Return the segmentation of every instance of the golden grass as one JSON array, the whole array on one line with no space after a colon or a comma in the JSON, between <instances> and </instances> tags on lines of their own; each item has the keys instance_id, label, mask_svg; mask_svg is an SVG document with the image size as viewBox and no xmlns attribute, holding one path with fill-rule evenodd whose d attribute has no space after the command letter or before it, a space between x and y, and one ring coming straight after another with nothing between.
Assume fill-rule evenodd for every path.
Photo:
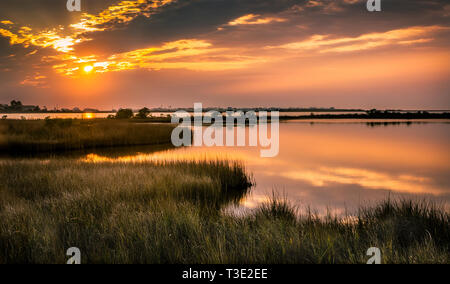
<instances>
[{"instance_id":1,"label":"golden grass","mask_svg":"<svg viewBox=\"0 0 450 284\"><path fill-rule=\"evenodd\" d=\"M134 123L130 121L99 119L92 120L58 119L49 119L47 120L26 121L10 120L0 120L0 151L12 153L33 153L88 149L119 146L150 145L170 143L171 132L176 126L169 124Z\"/></svg>"}]
</instances>

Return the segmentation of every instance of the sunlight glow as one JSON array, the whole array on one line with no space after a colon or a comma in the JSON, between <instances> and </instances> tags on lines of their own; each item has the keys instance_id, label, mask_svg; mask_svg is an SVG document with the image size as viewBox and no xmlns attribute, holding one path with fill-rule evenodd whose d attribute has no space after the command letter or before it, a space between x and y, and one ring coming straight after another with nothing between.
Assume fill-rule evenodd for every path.
<instances>
[{"instance_id":1,"label":"sunlight glow","mask_svg":"<svg viewBox=\"0 0 450 284\"><path fill-rule=\"evenodd\" d=\"M83 113L83 119L93 119L94 118L94 114L92 113Z\"/></svg>"},{"instance_id":2,"label":"sunlight glow","mask_svg":"<svg viewBox=\"0 0 450 284\"><path fill-rule=\"evenodd\" d=\"M95 68L93 66L89 65L84 67L84 71L87 73L89 73Z\"/></svg>"}]
</instances>

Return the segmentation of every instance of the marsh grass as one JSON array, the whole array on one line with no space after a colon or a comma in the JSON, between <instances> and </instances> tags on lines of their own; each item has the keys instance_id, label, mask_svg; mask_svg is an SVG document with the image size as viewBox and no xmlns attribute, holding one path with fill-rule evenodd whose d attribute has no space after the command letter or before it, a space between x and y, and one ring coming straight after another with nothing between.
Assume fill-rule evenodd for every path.
<instances>
[{"instance_id":1,"label":"marsh grass","mask_svg":"<svg viewBox=\"0 0 450 284\"><path fill-rule=\"evenodd\" d=\"M371 208L362 208L352 222L345 222L337 217L320 218L310 213L301 214L284 199L274 197L246 216L240 217L223 214L224 207L243 198L247 194L252 181L241 164L221 161L199 162L86 163L80 161L62 160L17 160L1 161L0 167L0 263L66 263L65 250L74 246L81 249L83 263L296 263L365 263L368 258L365 253L370 246L382 249L382 263L449 263L449 213L428 202L388 201Z\"/></svg>"},{"instance_id":2,"label":"marsh grass","mask_svg":"<svg viewBox=\"0 0 450 284\"><path fill-rule=\"evenodd\" d=\"M148 145L171 143L171 133L175 126L168 124L152 124L134 123L131 121L100 119L86 120L70 119L47 119L45 120L26 121L18 120L0 120L0 151L11 153L30 153L49 152L90 149L119 146Z\"/></svg>"}]
</instances>

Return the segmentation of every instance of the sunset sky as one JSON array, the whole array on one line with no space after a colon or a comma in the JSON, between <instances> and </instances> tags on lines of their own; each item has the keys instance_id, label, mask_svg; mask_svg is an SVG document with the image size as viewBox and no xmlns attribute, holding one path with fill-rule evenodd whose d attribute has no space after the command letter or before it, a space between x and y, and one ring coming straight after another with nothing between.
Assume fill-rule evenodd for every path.
<instances>
[{"instance_id":1,"label":"sunset sky","mask_svg":"<svg viewBox=\"0 0 450 284\"><path fill-rule=\"evenodd\" d=\"M366 0L164 0L153 1L82 0L82 12L69 12L66 8L66 0L16 0L0 2L0 103L6 103L15 98L25 103L49 107L94 107L104 109L124 107L192 107L194 102L201 102L206 106L340 107L450 109L450 2L446 0L382 0L382 12L370 13L366 10Z\"/></svg>"}]
</instances>

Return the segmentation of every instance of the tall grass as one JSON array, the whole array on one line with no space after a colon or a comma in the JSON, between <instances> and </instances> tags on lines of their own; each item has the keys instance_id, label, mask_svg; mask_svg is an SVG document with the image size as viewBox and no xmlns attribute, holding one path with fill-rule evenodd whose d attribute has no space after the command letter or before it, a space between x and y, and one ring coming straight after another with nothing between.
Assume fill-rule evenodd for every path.
<instances>
[{"instance_id":1,"label":"tall grass","mask_svg":"<svg viewBox=\"0 0 450 284\"><path fill-rule=\"evenodd\" d=\"M248 192L251 181L241 164L216 161L212 162L130 163L87 163L70 160L9 160L0 163L0 263L62 263L66 261L65 250L74 246L81 249L83 263L338 263L365 263L368 258L365 253L370 246L382 249L382 263L449 263L450 235L449 214L432 204L424 202L388 201L371 208L363 208L351 223L335 217L321 219L311 214L301 215L286 200L275 198L242 218L221 213L224 207L245 197Z\"/></svg>"},{"instance_id":2,"label":"tall grass","mask_svg":"<svg viewBox=\"0 0 450 284\"><path fill-rule=\"evenodd\" d=\"M128 121L100 119L88 120L64 119L48 119L46 120L27 121L11 120L0 120L0 151L12 153L31 153L87 149L117 146L148 145L170 143L171 133L175 126L168 124L139 124Z\"/></svg>"}]
</instances>

